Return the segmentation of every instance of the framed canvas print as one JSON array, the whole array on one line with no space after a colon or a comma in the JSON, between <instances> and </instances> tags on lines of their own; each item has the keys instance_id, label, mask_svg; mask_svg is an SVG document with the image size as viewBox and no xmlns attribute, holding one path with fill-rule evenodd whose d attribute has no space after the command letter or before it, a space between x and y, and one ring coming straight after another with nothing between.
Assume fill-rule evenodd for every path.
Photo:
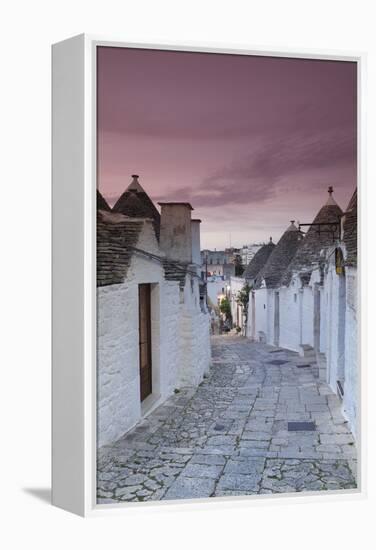
<instances>
[{"instance_id":1,"label":"framed canvas print","mask_svg":"<svg viewBox=\"0 0 376 550\"><path fill-rule=\"evenodd\" d=\"M360 106L361 56L320 53L250 51L227 48L125 44L81 35L53 45L53 503L83 516L146 503L192 503L268 497L349 498L363 489L361 472L360 259L357 189L360 185Z\"/></svg>"}]
</instances>

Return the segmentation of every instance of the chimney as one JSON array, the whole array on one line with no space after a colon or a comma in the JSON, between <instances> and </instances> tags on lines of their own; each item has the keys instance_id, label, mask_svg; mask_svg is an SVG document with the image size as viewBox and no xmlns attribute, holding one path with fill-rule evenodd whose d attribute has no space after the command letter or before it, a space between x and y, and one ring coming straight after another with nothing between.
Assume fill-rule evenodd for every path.
<instances>
[{"instance_id":1,"label":"chimney","mask_svg":"<svg viewBox=\"0 0 376 550\"><path fill-rule=\"evenodd\" d=\"M192 264L192 240L191 217L192 206L188 203L178 202L159 202L161 209L160 246L165 253L168 259L188 264Z\"/></svg>"},{"instance_id":2,"label":"chimney","mask_svg":"<svg viewBox=\"0 0 376 550\"><path fill-rule=\"evenodd\" d=\"M200 238L200 226L201 220L197 219L191 219L192 242L192 263L200 266L201 262Z\"/></svg>"}]
</instances>

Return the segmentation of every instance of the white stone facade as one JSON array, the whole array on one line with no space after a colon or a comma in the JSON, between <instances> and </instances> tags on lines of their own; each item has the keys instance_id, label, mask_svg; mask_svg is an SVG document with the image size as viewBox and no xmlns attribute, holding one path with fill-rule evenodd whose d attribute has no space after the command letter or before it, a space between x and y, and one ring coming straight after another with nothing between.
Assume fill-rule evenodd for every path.
<instances>
[{"instance_id":1,"label":"white stone facade","mask_svg":"<svg viewBox=\"0 0 376 550\"><path fill-rule=\"evenodd\" d=\"M162 264L154 259L133 253L124 283L99 287L97 293L97 434L99 447L115 441L135 425L145 414L172 394L174 390L183 386L196 385L201 381L210 364L210 316L201 310L198 283L197 279L187 274L184 289L180 288L179 281L166 280ZM138 295L138 284L151 283L151 331L152 353L152 393L141 404L140 393ZM161 255L151 224L145 223L136 247L156 255Z\"/></svg>"},{"instance_id":2,"label":"white stone facade","mask_svg":"<svg viewBox=\"0 0 376 550\"><path fill-rule=\"evenodd\" d=\"M353 267L345 267L345 274L337 274L332 254L325 278L324 284L327 290L328 296L326 341L327 343L325 352L327 364L327 381L333 390L338 394L338 381L343 389L343 411L349 422L353 433L357 435L357 424L358 378L357 374L358 370L357 317L357 270Z\"/></svg>"},{"instance_id":3,"label":"white stone facade","mask_svg":"<svg viewBox=\"0 0 376 550\"><path fill-rule=\"evenodd\" d=\"M358 391L357 381L358 363L357 336L357 273L355 267L346 267L343 275L337 274L334 258L335 247L327 251L323 281L319 268L313 270L308 282L303 284L298 274L293 276L289 286L283 286L277 289L268 289L264 286L256 290L250 292L247 337L257 341L261 341L298 352L303 356L307 353L318 361L321 368L324 363L324 369L320 371L334 392L338 393L338 380L343 388L343 412L349 422L352 432L357 435L357 413ZM277 338L275 309L276 305L276 292L279 296L279 329ZM346 250L342 247L345 256Z\"/></svg>"},{"instance_id":4,"label":"white stone facade","mask_svg":"<svg viewBox=\"0 0 376 550\"><path fill-rule=\"evenodd\" d=\"M299 352L301 340L300 319L303 297L302 291L299 287L298 281L294 278L289 288L283 287L279 289L280 295L280 337L279 346Z\"/></svg>"}]
</instances>

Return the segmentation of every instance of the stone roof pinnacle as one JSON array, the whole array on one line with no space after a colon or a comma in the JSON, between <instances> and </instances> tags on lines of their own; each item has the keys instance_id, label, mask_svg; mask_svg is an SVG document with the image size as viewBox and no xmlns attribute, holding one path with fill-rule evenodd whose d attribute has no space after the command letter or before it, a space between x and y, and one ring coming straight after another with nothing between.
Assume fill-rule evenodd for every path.
<instances>
[{"instance_id":1,"label":"stone roof pinnacle","mask_svg":"<svg viewBox=\"0 0 376 550\"><path fill-rule=\"evenodd\" d=\"M333 191L334 191L332 186L329 186L328 188L328 192L329 196L327 202L324 204L331 206L329 205L333 205L338 206L332 195L333 195Z\"/></svg>"}]
</instances>

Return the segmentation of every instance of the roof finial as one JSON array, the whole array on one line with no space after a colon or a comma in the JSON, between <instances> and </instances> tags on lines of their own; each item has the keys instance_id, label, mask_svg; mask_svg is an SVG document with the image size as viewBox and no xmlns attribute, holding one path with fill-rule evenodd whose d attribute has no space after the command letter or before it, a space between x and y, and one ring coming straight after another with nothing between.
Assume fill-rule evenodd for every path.
<instances>
[{"instance_id":1,"label":"roof finial","mask_svg":"<svg viewBox=\"0 0 376 550\"><path fill-rule=\"evenodd\" d=\"M270 236L270 241L268 242L272 243L272 236Z\"/></svg>"},{"instance_id":2,"label":"roof finial","mask_svg":"<svg viewBox=\"0 0 376 550\"><path fill-rule=\"evenodd\" d=\"M295 222L295 220L290 220L290 223L293 225Z\"/></svg>"},{"instance_id":3,"label":"roof finial","mask_svg":"<svg viewBox=\"0 0 376 550\"><path fill-rule=\"evenodd\" d=\"M140 175L136 174L132 174L132 180L128 187L127 186L127 191L132 191L137 193L142 192L144 191L141 186L138 179Z\"/></svg>"},{"instance_id":4,"label":"roof finial","mask_svg":"<svg viewBox=\"0 0 376 550\"><path fill-rule=\"evenodd\" d=\"M328 187L328 192L330 196L331 197L333 193L333 187L331 186Z\"/></svg>"}]
</instances>

